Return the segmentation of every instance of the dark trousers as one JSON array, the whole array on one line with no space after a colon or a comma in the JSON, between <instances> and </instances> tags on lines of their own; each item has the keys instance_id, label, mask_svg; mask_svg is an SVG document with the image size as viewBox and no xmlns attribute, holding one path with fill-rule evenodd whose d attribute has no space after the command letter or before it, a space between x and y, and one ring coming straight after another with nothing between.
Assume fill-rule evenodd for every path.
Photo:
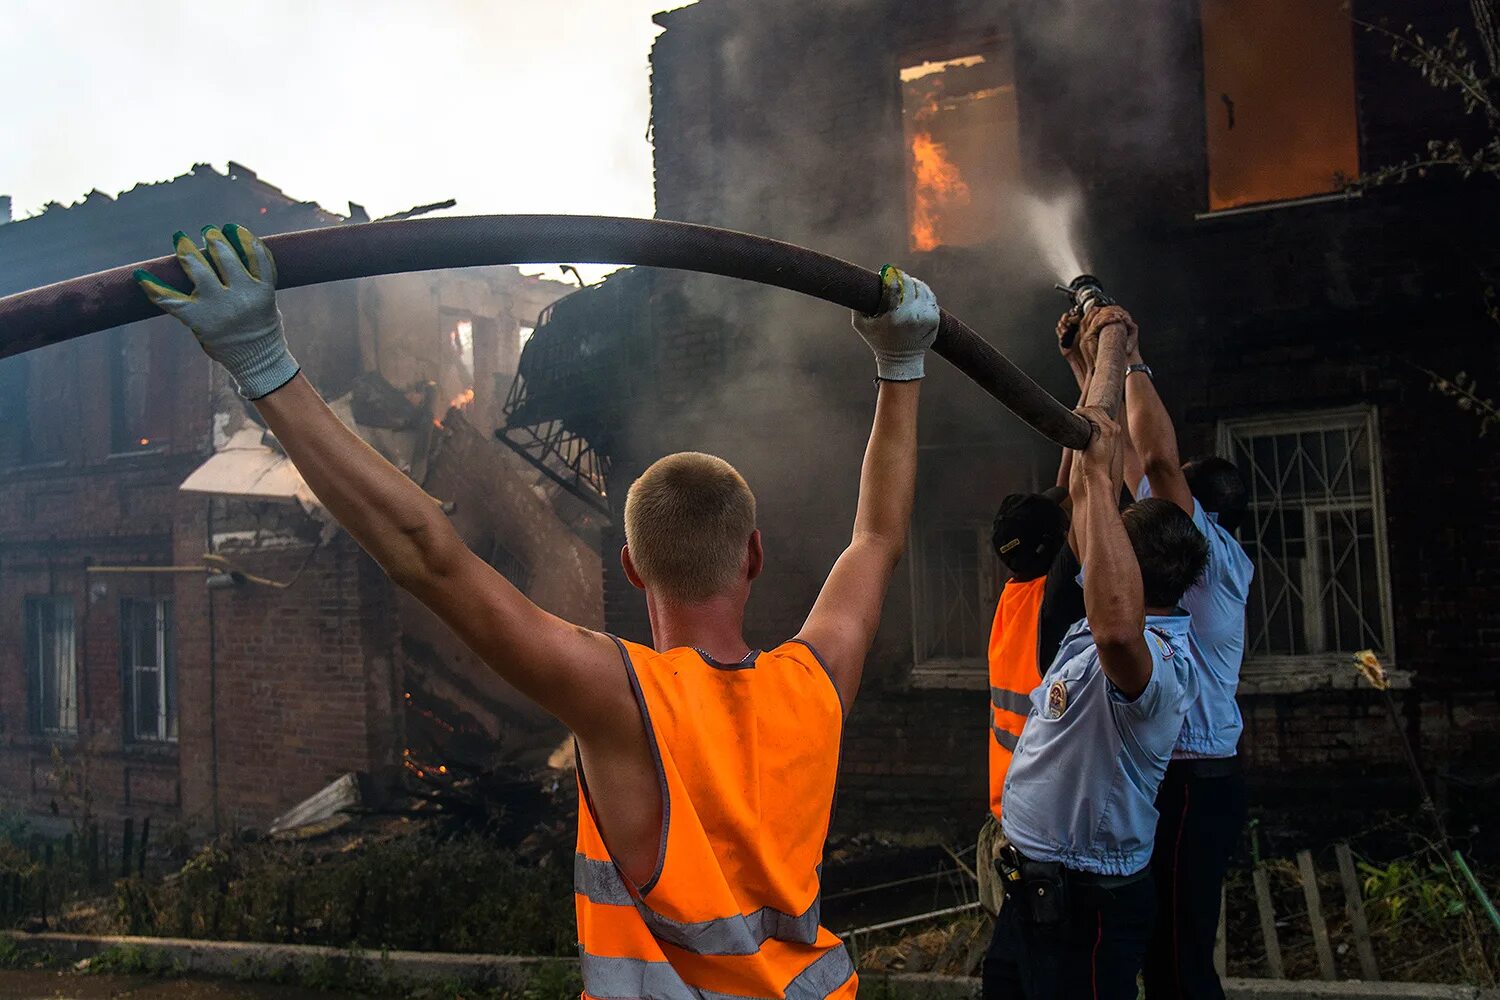
<instances>
[{"instance_id":1,"label":"dark trousers","mask_svg":"<svg viewBox=\"0 0 1500 1000\"><path fill-rule=\"evenodd\" d=\"M1055 924L1035 924L1021 911L1025 908L1009 898L1002 907L983 967L983 998L993 1000L1137 1000L1137 975L1141 970L1155 909L1153 881L1147 876L1126 885L1109 888L1076 880L1069 883L1067 918Z\"/></svg>"},{"instance_id":2,"label":"dark trousers","mask_svg":"<svg viewBox=\"0 0 1500 1000\"><path fill-rule=\"evenodd\" d=\"M1160 786L1156 804L1160 814L1151 867L1157 890L1157 916L1145 967L1145 994L1148 1000L1187 998L1194 1000L1223 1000L1224 992L1213 962L1219 920L1222 884L1246 821L1247 801L1244 779L1234 763L1227 761L1172 761Z\"/></svg>"}]
</instances>

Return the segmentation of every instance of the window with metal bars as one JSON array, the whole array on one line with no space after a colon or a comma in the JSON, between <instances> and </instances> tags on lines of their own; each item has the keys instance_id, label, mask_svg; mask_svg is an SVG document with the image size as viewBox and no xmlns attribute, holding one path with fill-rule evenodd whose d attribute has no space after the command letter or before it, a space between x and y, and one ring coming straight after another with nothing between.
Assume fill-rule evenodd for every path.
<instances>
[{"instance_id":1,"label":"window with metal bars","mask_svg":"<svg viewBox=\"0 0 1500 1000\"><path fill-rule=\"evenodd\" d=\"M1225 423L1220 428L1220 453L1239 467L1250 489L1250 510L1239 537L1257 566L1247 612L1247 660L1265 663L1346 659L1349 653L1368 648L1389 653L1392 634L1385 525L1376 418L1373 409L1363 408Z\"/></svg>"},{"instance_id":2,"label":"window with metal bars","mask_svg":"<svg viewBox=\"0 0 1500 1000\"><path fill-rule=\"evenodd\" d=\"M999 579L1003 577L991 545L989 524L941 524L916 527L912 534L912 564L915 664L926 669L985 672L987 640L996 605Z\"/></svg>"},{"instance_id":3,"label":"window with metal bars","mask_svg":"<svg viewBox=\"0 0 1500 1000\"><path fill-rule=\"evenodd\" d=\"M71 596L39 596L25 598L24 609L29 688L33 729L39 733L71 736L77 732L77 677L75 651L74 605Z\"/></svg>"},{"instance_id":4,"label":"window with metal bars","mask_svg":"<svg viewBox=\"0 0 1500 1000\"><path fill-rule=\"evenodd\" d=\"M140 742L173 742L178 738L174 664L169 600L125 598L121 602L121 656L127 716L126 723L130 739Z\"/></svg>"}]
</instances>

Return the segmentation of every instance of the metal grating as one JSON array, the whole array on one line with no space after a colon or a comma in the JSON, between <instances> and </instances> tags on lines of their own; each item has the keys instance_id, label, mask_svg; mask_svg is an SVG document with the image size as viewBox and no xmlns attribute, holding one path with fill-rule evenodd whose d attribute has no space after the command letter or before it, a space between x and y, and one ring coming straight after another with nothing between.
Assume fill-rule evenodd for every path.
<instances>
[{"instance_id":1,"label":"metal grating","mask_svg":"<svg viewBox=\"0 0 1500 1000\"><path fill-rule=\"evenodd\" d=\"M1374 411L1359 410L1227 423L1220 428L1220 452L1240 468L1250 486L1250 515L1240 535L1255 563L1256 574L1247 611L1247 657L1264 658L1344 654L1367 648L1388 652L1392 638L1385 530Z\"/></svg>"},{"instance_id":2,"label":"metal grating","mask_svg":"<svg viewBox=\"0 0 1500 1000\"><path fill-rule=\"evenodd\" d=\"M650 370L650 275L627 269L557 301L543 311L533 332L527 339L518 364L518 373L508 389L498 439L568 492L609 517L607 489L611 448L625 423L635 387L630 380Z\"/></svg>"}]
</instances>

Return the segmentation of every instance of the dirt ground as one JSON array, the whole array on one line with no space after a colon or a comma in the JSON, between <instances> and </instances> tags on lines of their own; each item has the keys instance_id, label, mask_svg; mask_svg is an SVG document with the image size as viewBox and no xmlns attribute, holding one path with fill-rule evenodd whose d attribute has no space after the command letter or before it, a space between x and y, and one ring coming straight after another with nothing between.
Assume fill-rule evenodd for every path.
<instances>
[{"instance_id":1,"label":"dirt ground","mask_svg":"<svg viewBox=\"0 0 1500 1000\"><path fill-rule=\"evenodd\" d=\"M0 971L0 998L7 1000L153 1000L301 1000L355 1000L359 994L315 991L282 985L247 983L211 979L94 975L27 970L23 971Z\"/></svg>"}]
</instances>

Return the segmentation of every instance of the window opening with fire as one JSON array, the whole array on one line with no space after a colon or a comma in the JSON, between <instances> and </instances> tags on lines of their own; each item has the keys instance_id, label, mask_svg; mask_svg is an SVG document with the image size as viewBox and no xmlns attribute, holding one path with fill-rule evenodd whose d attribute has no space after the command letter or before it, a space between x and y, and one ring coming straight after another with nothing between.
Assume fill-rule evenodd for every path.
<instances>
[{"instance_id":1,"label":"window opening with fire","mask_svg":"<svg viewBox=\"0 0 1500 1000\"><path fill-rule=\"evenodd\" d=\"M1360 172L1355 102L1353 31L1346 0L1202 0L1205 111L1210 211L1335 193Z\"/></svg>"},{"instance_id":2,"label":"window opening with fire","mask_svg":"<svg viewBox=\"0 0 1500 1000\"><path fill-rule=\"evenodd\" d=\"M70 596L39 596L25 598L24 607L28 669L33 726L37 732L54 735L74 735L77 729L77 682L74 604Z\"/></svg>"},{"instance_id":3,"label":"window opening with fire","mask_svg":"<svg viewBox=\"0 0 1500 1000\"><path fill-rule=\"evenodd\" d=\"M930 251L942 246L976 246L1000 235L1007 196L1018 190L1020 175L1019 126L1014 67L1014 49L1009 39L998 39L981 47L948 58L909 57L900 70L904 135L908 164L908 215L910 246L913 251Z\"/></svg>"},{"instance_id":4,"label":"window opening with fire","mask_svg":"<svg viewBox=\"0 0 1500 1000\"><path fill-rule=\"evenodd\" d=\"M173 394L161 391L163 385L170 385L174 377L173 353L178 342L175 332L156 323L134 325L119 329L111 333L110 370L112 415L111 430L111 453L118 454L156 450L166 446L171 435Z\"/></svg>"},{"instance_id":5,"label":"window opening with fire","mask_svg":"<svg viewBox=\"0 0 1500 1000\"><path fill-rule=\"evenodd\" d=\"M147 742L168 742L177 740L176 678L172 646L170 600L126 598L121 601L121 647L122 669L126 690L128 732L133 740Z\"/></svg>"},{"instance_id":6,"label":"window opening with fire","mask_svg":"<svg viewBox=\"0 0 1500 1000\"><path fill-rule=\"evenodd\" d=\"M1238 465L1250 488L1250 514L1239 535L1256 566L1247 612L1247 659L1320 658L1344 661L1349 653L1368 648L1388 653L1392 636L1384 513L1374 412L1363 409L1282 418L1225 423L1220 429L1220 453Z\"/></svg>"}]
</instances>

